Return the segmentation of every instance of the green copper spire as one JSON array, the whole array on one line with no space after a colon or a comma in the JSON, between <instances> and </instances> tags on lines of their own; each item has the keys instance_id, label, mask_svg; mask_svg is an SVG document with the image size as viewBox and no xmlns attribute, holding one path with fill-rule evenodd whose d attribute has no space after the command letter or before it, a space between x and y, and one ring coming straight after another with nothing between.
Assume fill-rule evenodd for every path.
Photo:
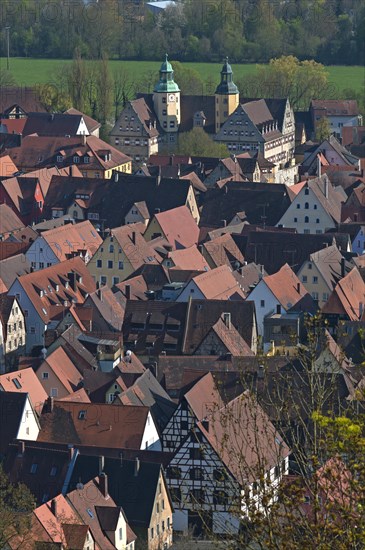
<instances>
[{"instance_id":1,"label":"green copper spire","mask_svg":"<svg viewBox=\"0 0 365 550\"><path fill-rule=\"evenodd\" d=\"M217 88L215 93L220 95L235 94L239 93L237 86L233 83L233 72L231 67L228 61L228 56L226 58L221 71L221 81Z\"/></svg>"},{"instance_id":2,"label":"green copper spire","mask_svg":"<svg viewBox=\"0 0 365 550\"><path fill-rule=\"evenodd\" d=\"M160 78L154 89L154 92L179 92L180 90L178 86L174 81L174 72L171 64L168 60L168 54L165 55L165 60L162 64L159 72Z\"/></svg>"}]
</instances>

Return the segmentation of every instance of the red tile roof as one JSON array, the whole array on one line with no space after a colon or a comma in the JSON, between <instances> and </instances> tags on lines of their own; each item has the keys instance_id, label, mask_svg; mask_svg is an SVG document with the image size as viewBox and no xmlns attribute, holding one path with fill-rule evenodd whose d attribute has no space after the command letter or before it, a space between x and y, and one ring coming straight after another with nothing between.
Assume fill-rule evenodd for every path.
<instances>
[{"instance_id":1,"label":"red tile roof","mask_svg":"<svg viewBox=\"0 0 365 550\"><path fill-rule=\"evenodd\" d=\"M142 224L130 224L112 229L112 234L116 239L130 262L134 270L136 270L144 264L156 264L157 262L158 256L150 244L146 242L140 231Z\"/></svg>"},{"instance_id":2,"label":"red tile roof","mask_svg":"<svg viewBox=\"0 0 365 550\"><path fill-rule=\"evenodd\" d=\"M70 259L70 255L74 255L80 253L84 257L91 258L102 243L103 242L99 234L89 220L74 224L67 224L42 232L42 237L48 244L60 262Z\"/></svg>"},{"instance_id":3,"label":"red tile roof","mask_svg":"<svg viewBox=\"0 0 365 550\"><path fill-rule=\"evenodd\" d=\"M177 269L187 270L204 271L209 271L209 267L208 263L204 257L195 245L191 246L192 247L172 251L167 254L166 260L171 260Z\"/></svg>"},{"instance_id":4,"label":"red tile roof","mask_svg":"<svg viewBox=\"0 0 365 550\"><path fill-rule=\"evenodd\" d=\"M174 249L181 248L187 248L198 243L199 235L199 229L190 211L187 206L181 206L176 208L155 214L155 218L160 226L167 240Z\"/></svg>"},{"instance_id":5,"label":"red tile roof","mask_svg":"<svg viewBox=\"0 0 365 550\"><path fill-rule=\"evenodd\" d=\"M19 218L15 212L13 211L11 207L6 204L0 204L0 234L2 235L7 234L17 229L23 228L24 224Z\"/></svg>"},{"instance_id":6,"label":"red tile roof","mask_svg":"<svg viewBox=\"0 0 365 550\"><path fill-rule=\"evenodd\" d=\"M28 393L32 404L35 410L40 414L44 404L48 397L47 394L32 368L26 368L19 371L0 375L0 386L4 392L11 392Z\"/></svg>"},{"instance_id":7,"label":"red tile roof","mask_svg":"<svg viewBox=\"0 0 365 550\"><path fill-rule=\"evenodd\" d=\"M59 380L64 387L70 394L73 393L76 388L82 380L82 378L79 371L70 359L62 347L60 345L56 350L49 354L39 368L49 368Z\"/></svg>"},{"instance_id":8,"label":"red tile roof","mask_svg":"<svg viewBox=\"0 0 365 550\"><path fill-rule=\"evenodd\" d=\"M18 171L17 167L12 160L9 155L5 155L5 156L0 157L0 177L8 177L12 175Z\"/></svg>"},{"instance_id":9,"label":"red tile roof","mask_svg":"<svg viewBox=\"0 0 365 550\"><path fill-rule=\"evenodd\" d=\"M88 293L95 291L95 283L84 262L80 257L76 257L39 271L20 276L18 280L24 291L27 295L40 316L45 323L48 323L52 317L57 317L57 312L61 313L63 307L69 308L75 299L77 303L83 303ZM75 279L74 285L70 277Z\"/></svg>"},{"instance_id":10,"label":"red tile roof","mask_svg":"<svg viewBox=\"0 0 365 550\"><path fill-rule=\"evenodd\" d=\"M233 298L245 298L244 292L240 287L231 270L227 265L224 265L198 275L193 278L193 280L206 299L214 299L227 300Z\"/></svg>"},{"instance_id":11,"label":"red tile roof","mask_svg":"<svg viewBox=\"0 0 365 550\"><path fill-rule=\"evenodd\" d=\"M305 287L300 281L288 264L285 264L277 273L264 277L263 281L271 291L280 304L286 309L290 309L291 308L306 296L310 296L309 295Z\"/></svg>"},{"instance_id":12,"label":"red tile roof","mask_svg":"<svg viewBox=\"0 0 365 550\"><path fill-rule=\"evenodd\" d=\"M335 314L346 315L349 320L356 321L360 320L364 310L365 304L365 284L357 268L355 266L346 276L339 281L322 310L323 313L330 314Z\"/></svg>"}]
</instances>

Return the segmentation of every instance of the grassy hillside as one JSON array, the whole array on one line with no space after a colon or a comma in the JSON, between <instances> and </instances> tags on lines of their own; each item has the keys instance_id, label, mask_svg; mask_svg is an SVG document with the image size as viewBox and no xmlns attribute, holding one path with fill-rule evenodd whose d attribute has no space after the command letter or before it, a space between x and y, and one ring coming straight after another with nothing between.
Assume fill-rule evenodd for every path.
<instances>
[{"instance_id":1,"label":"grassy hillside","mask_svg":"<svg viewBox=\"0 0 365 550\"><path fill-rule=\"evenodd\" d=\"M30 86L39 83L53 82L53 76L56 69L70 63L70 60L37 59L23 58L14 58L10 60L10 69L18 84L24 86ZM330 82L339 90L346 88L352 88L358 92L364 90L364 68L360 66L328 66L327 69L330 75ZM137 78L141 78L145 74L151 73L151 71L158 71L160 64L159 62L140 61L110 61L111 68L114 71L121 67L125 68L129 73ZM221 64L201 63L186 63L185 65L198 71L205 82L209 77L218 82ZM233 65L234 75L237 80L255 71L256 65L252 64ZM1 67L6 67L6 62L4 58L0 58Z\"/></svg>"}]
</instances>

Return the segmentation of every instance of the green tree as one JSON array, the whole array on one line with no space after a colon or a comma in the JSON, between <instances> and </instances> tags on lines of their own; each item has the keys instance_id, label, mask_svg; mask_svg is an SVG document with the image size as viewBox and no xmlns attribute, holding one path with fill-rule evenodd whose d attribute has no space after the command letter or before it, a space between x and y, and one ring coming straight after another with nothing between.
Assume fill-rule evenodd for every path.
<instances>
[{"instance_id":1,"label":"green tree","mask_svg":"<svg viewBox=\"0 0 365 550\"><path fill-rule=\"evenodd\" d=\"M185 66L181 63L177 61L174 61L171 63L174 71L174 80L179 86L182 94L189 95L202 95L204 87L204 82L200 75L198 71L192 69Z\"/></svg>"},{"instance_id":2,"label":"green tree","mask_svg":"<svg viewBox=\"0 0 365 550\"><path fill-rule=\"evenodd\" d=\"M327 117L323 117L318 121L316 131L316 140L320 143L329 138L331 134L330 124L328 119Z\"/></svg>"},{"instance_id":3,"label":"green tree","mask_svg":"<svg viewBox=\"0 0 365 550\"><path fill-rule=\"evenodd\" d=\"M228 156L228 151L225 145L214 142L208 134L201 128L195 127L190 131L179 135L178 142L177 153L183 155L203 156L224 158Z\"/></svg>"},{"instance_id":4,"label":"green tree","mask_svg":"<svg viewBox=\"0 0 365 550\"><path fill-rule=\"evenodd\" d=\"M70 96L60 87L56 87L52 85L48 84L41 84L35 87L36 92L45 109L49 112L63 112L68 109L72 106L72 102Z\"/></svg>"},{"instance_id":5,"label":"green tree","mask_svg":"<svg viewBox=\"0 0 365 550\"><path fill-rule=\"evenodd\" d=\"M31 523L31 516L32 512L35 507L35 502L33 496L25 485L21 484L12 484L0 465L0 548L6 548L9 543L14 539L21 547L21 541L25 541L29 532Z\"/></svg>"}]
</instances>

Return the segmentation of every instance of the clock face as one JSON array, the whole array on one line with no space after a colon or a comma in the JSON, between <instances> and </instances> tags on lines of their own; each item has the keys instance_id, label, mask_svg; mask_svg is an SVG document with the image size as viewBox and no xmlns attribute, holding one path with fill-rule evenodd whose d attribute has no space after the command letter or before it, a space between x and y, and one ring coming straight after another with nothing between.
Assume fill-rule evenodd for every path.
<instances>
[{"instance_id":1,"label":"clock face","mask_svg":"<svg viewBox=\"0 0 365 550\"><path fill-rule=\"evenodd\" d=\"M168 97L168 101L170 102L174 102L175 101L175 97L174 94L170 94Z\"/></svg>"}]
</instances>

